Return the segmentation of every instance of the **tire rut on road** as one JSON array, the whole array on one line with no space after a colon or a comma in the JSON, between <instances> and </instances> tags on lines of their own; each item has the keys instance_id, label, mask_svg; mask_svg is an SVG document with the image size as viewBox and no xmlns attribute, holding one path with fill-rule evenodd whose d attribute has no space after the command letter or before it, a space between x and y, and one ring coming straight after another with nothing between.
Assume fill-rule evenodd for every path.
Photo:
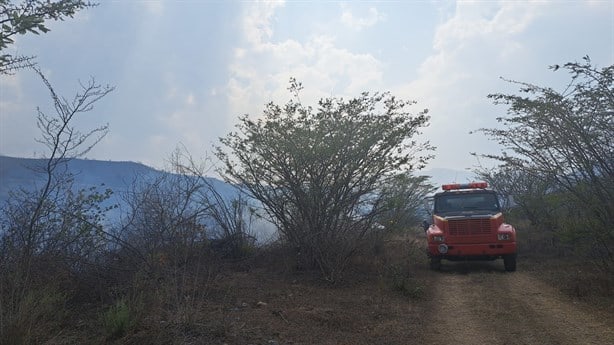
<instances>
[{"instance_id":1,"label":"tire rut on road","mask_svg":"<svg viewBox=\"0 0 614 345\"><path fill-rule=\"evenodd\" d=\"M450 265L446 272L432 272L430 297L422 343L427 344L451 343L456 344L558 344L562 345L591 344L614 344L614 315L601 313L579 303L575 303L554 288L545 284L525 272L505 273L494 263L461 263Z\"/></svg>"}]
</instances>

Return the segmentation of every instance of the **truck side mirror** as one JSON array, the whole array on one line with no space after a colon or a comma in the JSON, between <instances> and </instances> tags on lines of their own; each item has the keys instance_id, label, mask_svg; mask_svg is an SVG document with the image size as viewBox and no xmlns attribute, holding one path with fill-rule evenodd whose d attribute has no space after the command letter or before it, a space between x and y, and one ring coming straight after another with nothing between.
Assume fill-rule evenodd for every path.
<instances>
[{"instance_id":1,"label":"truck side mirror","mask_svg":"<svg viewBox=\"0 0 614 345\"><path fill-rule=\"evenodd\" d=\"M433 197L427 197L422 200L424 209L429 216L432 216L432 213L434 201Z\"/></svg>"},{"instance_id":2,"label":"truck side mirror","mask_svg":"<svg viewBox=\"0 0 614 345\"><path fill-rule=\"evenodd\" d=\"M428 221L424 220L423 219L422 226L425 232L426 231L429 229L430 225Z\"/></svg>"}]
</instances>

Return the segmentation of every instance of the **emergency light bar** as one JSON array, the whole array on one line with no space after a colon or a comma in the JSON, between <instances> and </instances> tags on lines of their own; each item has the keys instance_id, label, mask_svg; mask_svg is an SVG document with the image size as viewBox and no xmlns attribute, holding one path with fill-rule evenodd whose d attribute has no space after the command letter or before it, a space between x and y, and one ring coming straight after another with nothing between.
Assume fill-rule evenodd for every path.
<instances>
[{"instance_id":1,"label":"emergency light bar","mask_svg":"<svg viewBox=\"0 0 614 345\"><path fill-rule=\"evenodd\" d=\"M468 189L479 188L483 189L488 187L488 186L487 182L470 182L472 183L458 184L459 183L453 184L445 184L441 186L444 191L462 189Z\"/></svg>"}]
</instances>

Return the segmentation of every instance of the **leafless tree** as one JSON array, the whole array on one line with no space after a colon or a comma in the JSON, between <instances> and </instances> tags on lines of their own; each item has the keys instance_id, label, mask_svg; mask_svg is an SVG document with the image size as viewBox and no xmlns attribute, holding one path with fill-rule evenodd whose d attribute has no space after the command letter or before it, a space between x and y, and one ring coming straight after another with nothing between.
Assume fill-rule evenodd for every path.
<instances>
[{"instance_id":1,"label":"leafless tree","mask_svg":"<svg viewBox=\"0 0 614 345\"><path fill-rule=\"evenodd\" d=\"M56 268L68 272L81 269L81 264L103 246L102 223L106 210L103 204L112 191L106 190L100 192L95 188L75 191L73 184L74 176L67 166L70 160L85 155L108 131L107 125L82 133L75 126L78 118L93 110L94 104L114 89L108 86L101 86L92 79L81 85L81 91L70 100L58 95L48 80L39 69L34 68L50 93L53 104L54 114L50 115L38 108L37 123L42 136L36 139L48 149L43 165L33 168L41 177L42 185L27 186L12 192L10 200L1 208L2 231L0 239L0 272L2 276L0 280L0 314L9 319L37 283L42 284L62 281L57 277L50 279L56 272ZM7 324L3 323L0 328L4 330Z\"/></svg>"},{"instance_id":2,"label":"leafless tree","mask_svg":"<svg viewBox=\"0 0 614 345\"><path fill-rule=\"evenodd\" d=\"M124 202L128 208L124 215L121 233L122 240L136 250L139 258L143 259L150 269L166 265L181 265L189 261L191 256L204 248L207 242L206 211L207 206L203 206L199 201L199 194L203 186L198 179L188 175L182 174L178 166L174 165L172 171L136 176L128 191L123 194Z\"/></svg>"}]
</instances>

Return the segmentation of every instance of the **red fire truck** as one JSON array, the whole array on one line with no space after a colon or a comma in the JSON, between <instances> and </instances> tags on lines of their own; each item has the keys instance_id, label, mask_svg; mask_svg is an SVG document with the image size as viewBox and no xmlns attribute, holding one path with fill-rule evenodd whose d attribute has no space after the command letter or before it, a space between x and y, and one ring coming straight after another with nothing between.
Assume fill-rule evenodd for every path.
<instances>
[{"instance_id":1,"label":"red fire truck","mask_svg":"<svg viewBox=\"0 0 614 345\"><path fill-rule=\"evenodd\" d=\"M499 258L503 259L505 270L510 272L516 270L516 232L513 226L504 222L497 193L489 189L486 182L473 182L465 184L446 184L442 186L443 192L434 194L432 209L432 224L425 224L428 247L427 251L432 269L439 271L442 259L454 261L463 260L494 260Z\"/></svg>"}]
</instances>

